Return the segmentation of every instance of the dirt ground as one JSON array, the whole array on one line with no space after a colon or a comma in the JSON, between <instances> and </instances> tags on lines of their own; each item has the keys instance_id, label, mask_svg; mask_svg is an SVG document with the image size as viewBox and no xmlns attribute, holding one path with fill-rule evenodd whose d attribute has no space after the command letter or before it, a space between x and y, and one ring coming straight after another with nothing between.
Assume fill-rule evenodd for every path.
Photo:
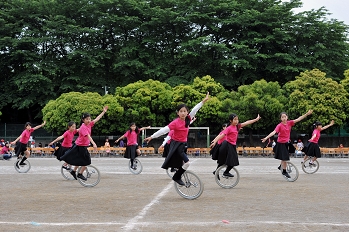
<instances>
[{"instance_id":1,"label":"dirt ground","mask_svg":"<svg viewBox=\"0 0 349 232\"><path fill-rule=\"evenodd\" d=\"M299 168L300 176L296 182L287 182L277 169L279 162L272 158L240 158L240 164L237 168L240 174L240 183L234 189L223 189L216 184L212 172L217 164L209 158L191 158L192 163L189 169L197 174L204 184L204 193L197 200L187 200L178 195L165 171L160 167L164 159L152 157L140 157L144 171L138 175L131 174L127 166L128 160L121 158L93 158L91 163L100 170L102 176L99 184L91 188L84 187L76 181L65 180L60 173L60 162L53 158L29 158L32 168L28 173L22 174L16 172L13 165L16 159L8 161L0 160L0 196L0 231L55 231L59 230L80 231L163 231L171 232L224 231L349 231L349 160L336 158L319 158L320 168L316 174L306 174L302 171L299 158L290 160Z\"/></svg>"}]
</instances>

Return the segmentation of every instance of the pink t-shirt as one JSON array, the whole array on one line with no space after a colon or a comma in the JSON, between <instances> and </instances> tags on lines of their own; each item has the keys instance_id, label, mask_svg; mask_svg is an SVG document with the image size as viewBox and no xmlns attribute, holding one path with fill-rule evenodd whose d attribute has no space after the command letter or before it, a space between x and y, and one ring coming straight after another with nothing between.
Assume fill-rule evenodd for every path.
<instances>
[{"instance_id":1,"label":"pink t-shirt","mask_svg":"<svg viewBox=\"0 0 349 232\"><path fill-rule=\"evenodd\" d=\"M318 143L319 139L320 139L321 131L317 129L313 129L315 130L313 131L312 135L316 134L316 136L313 140L309 140L309 141L314 143Z\"/></svg>"},{"instance_id":2,"label":"pink t-shirt","mask_svg":"<svg viewBox=\"0 0 349 232\"><path fill-rule=\"evenodd\" d=\"M68 130L63 134L63 138L64 137L62 144L63 147L72 147L72 143L74 136L77 132L77 130L72 131Z\"/></svg>"},{"instance_id":3,"label":"pink t-shirt","mask_svg":"<svg viewBox=\"0 0 349 232\"><path fill-rule=\"evenodd\" d=\"M9 148L5 146L3 147L2 148L0 152L0 154L8 154L9 150Z\"/></svg>"},{"instance_id":4,"label":"pink t-shirt","mask_svg":"<svg viewBox=\"0 0 349 232\"><path fill-rule=\"evenodd\" d=\"M137 142L138 136L140 132L136 133L135 131L130 132L129 129L123 136L127 138L127 146L138 145L138 140Z\"/></svg>"},{"instance_id":5,"label":"pink t-shirt","mask_svg":"<svg viewBox=\"0 0 349 232\"><path fill-rule=\"evenodd\" d=\"M29 130L25 129L22 133L21 135L20 142L24 144L27 144L29 140L31 133L35 130L32 128Z\"/></svg>"},{"instance_id":6,"label":"pink t-shirt","mask_svg":"<svg viewBox=\"0 0 349 232\"><path fill-rule=\"evenodd\" d=\"M220 145L222 142L226 140L226 135L216 143ZM223 134L223 131L219 133L219 135Z\"/></svg>"},{"instance_id":7,"label":"pink t-shirt","mask_svg":"<svg viewBox=\"0 0 349 232\"><path fill-rule=\"evenodd\" d=\"M171 140L173 136L174 132L172 129L168 134L168 136L172 137L167 141L167 144L170 144Z\"/></svg>"},{"instance_id":8,"label":"pink t-shirt","mask_svg":"<svg viewBox=\"0 0 349 232\"><path fill-rule=\"evenodd\" d=\"M89 146L90 142L87 135L91 135L91 129L94 125L94 123L92 120L87 126L84 122L80 127L79 131L79 135L77 139L76 140L76 145L81 146Z\"/></svg>"},{"instance_id":9,"label":"pink t-shirt","mask_svg":"<svg viewBox=\"0 0 349 232\"><path fill-rule=\"evenodd\" d=\"M232 125L228 126L225 130L222 131L224 132L220 132L226 135L225 137L227 141L228 142L233 145L236 145L237 140L238 136L239 129L241 128L241 124L237 124L239 125Z\"/></svg>"},{"instance_id":10,"label":"pink t-shirt","mask_svg":"<svg viewBox=\"0 0 349 232\"><path fill-rule=\"evenodd\" d=\"M168 126L171 129L169 130L174 130L173 135L171 138L172 140L180 142L187 142L187 138L189 130L189 126L187 127L185 127L185 120L181 120L180 118L177 118L171 122Z\"/></svg>"},{"instance_id":11,"label":"pink t-shirt","mask_svg":"<svg viewBox=\"0 0 349 232\"><path fill-rule=\"evenodd\" d=\"M289 141L290 137L291 129L293 125L294 127L294 120L288 120L286 124L280 123L276 126L275 130L278 134L278 137L277 142L282 143L287 143Z\"/></svg>"}]
</instances>

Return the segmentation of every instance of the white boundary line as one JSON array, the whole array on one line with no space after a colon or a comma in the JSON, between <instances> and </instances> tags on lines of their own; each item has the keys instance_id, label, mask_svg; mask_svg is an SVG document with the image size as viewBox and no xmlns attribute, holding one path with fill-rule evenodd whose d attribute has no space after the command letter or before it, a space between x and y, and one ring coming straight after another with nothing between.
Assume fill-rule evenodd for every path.
<instances>
[{"instance_id":1,"label":"white boundary line","mask_svg":"<svg viewBox=\"0 0 349 232\"><path fill-rule=\"evenodd\" d=\"M168 225L179 225L198 226L202 227L205 226L222 225L226 226L243 225L277 225L275 224L284 225L292 225L315 226L330 226L345 227L349 227L349 223L341 223L319 222L294 222L272 221L231 221L228 223L224 223L220 221L208 222L172 222L168 221L150 222L136 222L142 218L153 204L155 204L154 199L151 203L146 206L137 216L129 220L127 224L118 222L87 222L85 223L81 222L63 223L29 222L1 222L0 220L0 225L16 225L51 226L71 226L94 225L108 226L119 225L126 225L122 228L128 231L134 229L135 226L151 226ZM173 183L168 184L172 185Z\"/></svg>"},{"instance_id":2,"label":"white boundary line","mask_svg":"<svg viewBox=\"0 0 349 232\"><path fill-rule=\"evenodd\" d=\"M165 195L174 184L172 180L153 200L140 211L138 215L128 221L126 225L123 227L121 228L124 229L126 231L132 231L135 226L136 226L137 222L145 216L148 211L154 204L158 203L161 198Z\"/></svg>"}]
</instances>

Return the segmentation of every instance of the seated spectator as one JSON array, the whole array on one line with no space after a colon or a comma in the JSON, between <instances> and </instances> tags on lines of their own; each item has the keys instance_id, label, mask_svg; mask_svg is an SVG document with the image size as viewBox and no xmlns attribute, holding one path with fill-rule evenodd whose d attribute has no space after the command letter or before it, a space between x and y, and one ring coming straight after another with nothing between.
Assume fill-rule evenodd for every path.
<instances>
[{"instance_id":1,"label":"seated spectator","mask_svg":"<svg viewBox=\"0 0 349 232\"><path fill-rule=\"evenodd\" d=\"M106 153L110 153L110 144L108 139L107 137L104 145L105 151Z\"/></svg>"},{"instance_id":2,"label":"seated spectator","mask_svg":"<svg viewBox=\"0 0 349 232\"><path fill-rule=\"evenodd\" d=\"M0 152L0 153L3 157L3 159L8 160L12 157L12 155L9 150L9 144L7 141L4 146L2 148Z\"/></svg>"},{"instance_id":3,"label":"seated spectator","mask_svg":"<svg viewBox=\"0 0 349 232\"><path fill-rule=\"evenodd\" d=\"M305 147L304 146L303 142L299 139L296 145L297 146L297 150L301 150Z\"/></svg>"},{"instance_id":4,"label":"seated spectator","mask_svg":"<svg viewBox=\"0 0 349 232\"><path fill-rule=\"evenodd\" d=\"M124 145L125 145L123 140L120 140L119 145L119 147L124 147Z\"/></svg>"}]
</instances>

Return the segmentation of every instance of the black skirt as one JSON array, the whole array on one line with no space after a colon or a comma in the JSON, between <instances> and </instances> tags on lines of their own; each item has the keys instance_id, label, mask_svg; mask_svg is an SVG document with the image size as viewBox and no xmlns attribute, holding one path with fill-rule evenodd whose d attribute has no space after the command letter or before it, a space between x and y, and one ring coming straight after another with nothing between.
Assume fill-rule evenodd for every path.
<instances>
[{"instance_id":1,"label":"black skirt","mask_svg":"<svg viewBox=\"0 0 349 232\"><path fill-rule=\"evenodd\" d=\"M321 154L319 145L317 143L309 142L306 147L305 147L301 150L308 156L316 157L317 158L321 158Z\"/></svg>"},{"instance_id":2,"label":"black skirt","mask_svg":"<svg viewBox=\"0 0 349 232\"><path fill-rule=\"evenodd\" d=\"M219 149L221 145L221 144L216 143L216 144L210 151L210 153L212 160L218 160L219 154Z\"/></svg>"},{"instance_id":3,"label":"black skirt","mask_svg":"<svg viewBox=\"0 0 349 232\"><path fill-rule=\"evenodd\" d=\"M163 169L167 169L171 167L174 168L178 168L182 167L184 161L184 163L185 163L189 161L189 160L186 153L185 152L187 146L186 142L180 142L172 140L171 141L168 154L162 166Z\"/></svg>"},{"instance_id":4,"label":"black skirt","mask_svg":"<svg viewBox=\"0 0 349 232\"><path fill-rule=\"evenodd\" d=\"M129 145L131 146L127 146L125 151L124 158L131 159L135 159L138 155L136 151L138 147L137 145Z\"/></svg>"},{"instance_id":5,"label":"black skirt","mask_svg":"<svg viewBox=\"0 0 349 232\"><path fill-rule=\"evenodd\" d=\"M22 156L27 149L27 144L26 144L19 142L16 144L15 151L16 156L20 156L18 155L22 154Z\"/></svg>"},{"instance_id":6,"label":"black skirt","mask_svg":"<svg viewBox=\"0 0 349 232\"><path fill-rule=\"evenodd\" d=\"M275 155L275 159L278 159L284 161L288 161L290 160L289 155L288 143L282 143L276 142L276 144L273 149L273 151Z\"/></svg>"},{"instance_id":7,"label":"black skirt","mask_svg":"<svg viewBox=\"0 0 349 232\"><path fill-rule=\"evenodd\" d=\"M219 154L217 162L220 165L226 164L228 166L238 166L239 164L238 155L236 149L236 145L233 145L226 141L223 141L219 148Z\"/></svg>"},{"instance_id":8,"label":"black skirt","mask_svg":"<svg viewBox=\"0 0 349 232\"><path fill-rule=\"evenodd\" d=\"M86 146L82 146L74 145L72 148L65 152L63 156L61 156L61 160L63 160L67 163L71 165L78 166L86 166L91 164L91 158Z\"/></svg>"},{"instance_id":9,"label":"black skirt","mask_svg":"<svg viewBox=\"0 0 349 232\"><path fill-rule=\"evenodd\" d=\"M171 144L166 143L164 146L164 150L162 156L163 157L167 157L169 151L170 145Z\"/></svg>"},{"instance_id":10,"label":"black skirt","mask_svg":"<svg viewBox=\"0 0 349 232\"><path fill-rule=\"evenodd\" d=\"M71 148L69 147L65 147L61 146L52 154L59 160L61 160L61 158L65 153L66 152Z\"/></svg>"}]
</instances>

